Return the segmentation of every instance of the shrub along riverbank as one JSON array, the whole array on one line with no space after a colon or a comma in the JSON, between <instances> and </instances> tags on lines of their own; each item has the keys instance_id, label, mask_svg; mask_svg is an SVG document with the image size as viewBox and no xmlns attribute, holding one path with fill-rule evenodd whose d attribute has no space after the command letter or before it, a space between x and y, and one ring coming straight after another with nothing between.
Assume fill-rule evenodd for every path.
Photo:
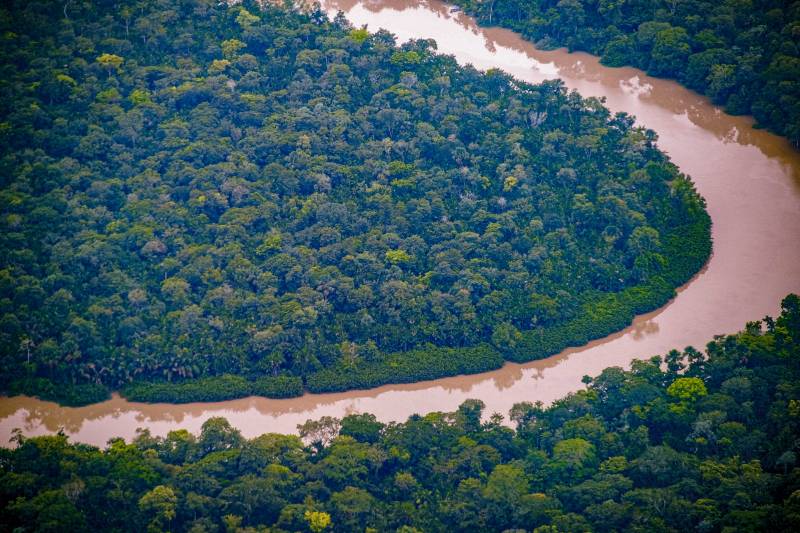
<instances>
[{"instance_id":1,"label":"shrub along riverbank","mask_svg":"<svg viewBox=\"0 0 800 533\"><path fill-rule=\"evenodd\" d=\"M689 281L705 264L711 252L710 235L710 218L702 212L697 221L684 227L681 232L670 236L667 241L668 256L673 267L665 275L652 278L643 286L630 288L616 294L600 294L593 297L587 297L578 316L564 324L547 329L531 330L522 334L520 342L511 349L504 352L506 359L517 362L526 362L554 355L569 347L579 346L621 330L629 326L636 315L648 312L665 304L677 294L673 288ZM687 247L687 242L697 244Z\"/></svg>"},{"instance_id":2,"label":"shrub along riverbank","mask_svg":"<svg viewBox=\"0 0 800 533\"><path fill-rule=\"evenodd\" d=\"M254 395L272 398L286 398L299 396L303 394L303 382L299 377L291 376L261 377L252 381L240 376L230 375L224 375L182 382L172 383L162 382L158 383L136 382L124 387L121 392L123 396L132 401L180 403L221 401Z\"/></svg>"},{"instance_id":3,"label":"shrub along riverbank","mask_svg":"<svg viewBox=\"0 0 800 533\"><path fill-rule=\"evenodd\" d=\"M32 377L13 381L4 392L9 396L22 395L34 396L46 401L53 401L65 406L81 406L104 401L110 398L110 391L105 385L93 383L69 384L58 383L39 377Z\"/></svg>"},{"instance_id":4,"label":"shrub along riverbank","mask_svg":"<svg viewBox=\"0 0 800 533\"><path fill-rule=\"evenodd\" d=\"M484 344L476 347L454 348L445 348L430 346L412 351L387 355L378 360L364 363L355 368L342 365L322 370L309 376L306 385L310 392L329 392L374 387L389 383L407 383L463 374L479 373L499 368L504 363L501 354L491 346Z\"/></svg>"}]
</instances>

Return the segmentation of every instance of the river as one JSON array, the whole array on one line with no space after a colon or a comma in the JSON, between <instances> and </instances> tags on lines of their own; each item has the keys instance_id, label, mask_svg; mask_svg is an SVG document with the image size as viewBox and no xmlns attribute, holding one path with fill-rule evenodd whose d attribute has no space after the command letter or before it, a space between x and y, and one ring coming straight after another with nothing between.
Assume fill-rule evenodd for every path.
<instances>
[{"instance_id":1,"label":"river","mask_svg":"<svg viewBox=\"0 0 800 533\"><path fill-rule=\"evenodd\" d=\"M323 7L333 15L340 9L354 25L388 29L402 41L412 38L434 38L440 51L481 69L500 68L525 81L536 82L557 77L584 96L603 96L611 111L626 111L659 134L659 145L685 173L690 174L707 203L713 222L714 253L708 265L664 308L636 318L632 326L621 332L545 360L524 364L507 364L497 371L406 385L390 385L366 391L312 395L279 401L254 397L224 402L176 405L130 403L116 396L109 401L81 408L65 408L29 397L0 398L0 445L6 445L14 428L21 428L26 435L39 435L64 429L74 440L102 446L113 436L132 438L137 427L148 427L156 436L181 427L197 433L206 418L223 415L248 438L267 432L291 433L307 419L369 411L383 421L402 421L414 413L453 410L467 398L479 398L487 404L487 412L506 414L515 402L537 400L548 403L582 387L581 377L596 374L608 366L628 366L634 358L643 358L692 345L700 348L716 334L735 332L751 320L778 313L780 299L790 292L800 292L800 154L784 139L753 127L751 118L728 116L701 96L671 81L652 78L633 68L605 68L591 54L538 50L510 30L480 28L464 13L451 13L448 6L435 0L326 0Z\"/></svg>"}]
</instances>

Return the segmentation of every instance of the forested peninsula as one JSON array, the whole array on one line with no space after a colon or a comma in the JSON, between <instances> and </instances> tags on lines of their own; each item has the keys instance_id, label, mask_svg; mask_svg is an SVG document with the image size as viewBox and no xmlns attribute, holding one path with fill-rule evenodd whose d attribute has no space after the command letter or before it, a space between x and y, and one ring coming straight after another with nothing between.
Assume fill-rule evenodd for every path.
<instances>
[{"instance_id":1,"label":"forested peninsula","mask_svg":"<svg viewBox=\"0 0 800 533\"><path fill-rule=\"evenodd\" d=\"M437 412L386 425L367 413L309 421L299 427L301 437L268 433L247 441L221 417L208 420L197 437L182 429L158 438L143 430L131 443L115 438L105 450L69 442L64 434L32 438L16 436L16 449L0 449L0 531L96 531L287 532L360 531L435 532L532 531L536 533L579 532L788 532L800 530L800 300L793 294L783 300L781 316L750 323L739 334L716 337L703 352L691 348L633 363L629 372L613 366L587 382L587 388L547 406L519 403L509 412L516 429L503 426L501 414L482 420L483 403L470 399L454 413Z\"/></svg>"},{"instance_id":2,"label":"forested peninsula","mask_svg":"<svg viewBox=\"0 0 800 533\"><path fill-rule=\"evenodd\" d=\"M571 50L584 50L601 57L601 63L610 66L632 65L654 76L673 78L690 88L708 96L732 114L751 114L759 125L788 138L796 148L800 145L800 2L787 0L726 0L717 2L704 0L448 0L476 17L481 24L504 26L515 30L542 47L566 46Z\"/></svg>"},{"instance_id":3,"label":"forested peninsula","mask_svg":"<svg viewBox=\"0 0 800 533\"><path fill-rule=\"evenodd\" d=\"M657 149L655 133L635 126L632 116L610 113L599 100L568 92L558 80L530 86L495 70L484 73L437 53L435 42L422 40L397 46L391 33L352 28L341 16L331 22L321 12L207 0L57 1L4 1L0 19L0 392L37 395L71 405L98 401L119 388L130 399L149 401L217 400L256 394L279 397L486 371L504 363L541 358L624 328L636 314L661 306L702 267L710 253L710 220L691 182Z\"/></svg>"}]
</instances>

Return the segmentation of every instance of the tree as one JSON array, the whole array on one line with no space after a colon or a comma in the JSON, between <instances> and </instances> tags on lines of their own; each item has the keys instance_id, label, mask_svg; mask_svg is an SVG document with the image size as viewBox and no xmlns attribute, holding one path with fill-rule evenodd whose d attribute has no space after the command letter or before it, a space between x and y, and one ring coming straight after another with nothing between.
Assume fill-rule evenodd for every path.
<instances>
[{"instance_id":1,"label":"tree","mask_svg":"<svg viewBox=\"0 0 800 533\"><path fill-rule=\"evenodd\" d=\"M513 518L518 515L524 497L529 491L529 481L523 469L519 466L511 464L501 464L494 468L488 478L484 491L484 497L495 507L492 511L500 520L500 524L517 525L522 525Z\"/></svg>"},{"instance_id":2,"label":"tree","mask_svg":"<svg viewBox=\"0 0 800 533\"><path fill-rule=\"evenodd\" d=\"M44 490L30 499L20 498L8 506L10 510L26 518L30 525L40 531L67 532L76 530L74 528L86 528L86 519L61 490Z\"/></svg>"},{"instance_id":3,"label":"tree","mask_svg":"<svg viewBox=\"0 0 800 533\"><path fill-rule=\"evenodd\" d=\"M231 60L235 58L240 50L246 47L246 44L239 40L235 39L229 39L222 42L221 45L223 55L226 59Z\"/></svg>"},{"instance_id":4,"label":"tree","mask_svg":"<svg viewBox=\"0 0 800 533\"><path fill-rule=\"evenodd\" d=\"M375 498L368 492L359 488L349 486L340 492L334 493L331 497L331 501L336 519L335 523L348 530L363 530L371 520L375 507Z\"/></svg>"},{"instance_id":5,"label":"tree","mask_svg":"<svg viewBox=\"0 0 800 533\"><path fill-rule=\"evenodd\" d=\"M258 23L260 21L260 17L252 14L244 8L241 8L236 18L236 21L243 29L247 29Z\"/></svg>"},{"instance_id":6,"label":"tree","mask_svg":"<svg viewBox=\"0 0 800 533\"><path fill-rule=\"evenodd\" d=\"M306 510L304 516L304 517L308 524L309 529L314 533L319 533L331 526L331 518L328 513L317 511Z\"/></svg>"},{"instance_id":7,"label":"tree","mask_svg":"<svg viewBox=\"0 0 800 533\"><path fill-rule=\"evenodd\" d=\"M385 253L386 260L393 264L399 264L408 263L412 258L406 251L402 250L390 250Z\"/></svg>"},{"instance_id":8,"label":"tree","mask_svg":"<svg viewBox=\"0 0 800 533\"><path fill-rule=\"evenodd\" d=\"M328 445L335 436L339 434L341 424L340 420L333 417L325 416L317 420L309 420L304 423L297 426L298 431L300 436L306 443L314 446L318 449Z\"/></svg>"},{"instance_id":9,"label":"tree","mask_svg":"<svg viewBox=\"0 0 800 533\"><path fill-rule=\"evenodd\" d=\"M172 488L164 485L159 485L143 495L139 500L139 508L144 512L155 516L149 527L157 530L166 521L168 529L176 514L177 498Z\"/></svg>"},{"instance_id":10,"label":"tree","mask_svg":"<svg viewBox=\"0 0 800 533\"><path fill-rule=\"evenodd\" d=\"M118 71L123 63L124 59L123 57L113 54L104 53L96 58L97 63L102 67L107 70L109 77L113 71Z\"/></svg>"},{"instance_id":11,"label":"tree","mask_svg":"<svg viewBox=\"0 0 800 533\"><path fill-rule=\"evenodd\" d=\"M558 441L553 448L553 457L550 467L554 470L554 474L560 477L561 480L572 478L575 479L581 479L596 466L597 462L596 451L594 445L582 438L571 438Z\"/></svg>"},{"instance_id":12,"label":"tree","mask_svg":"<svg viewBox=\"0 0 800 533\"><path fill-rule=\"evenodd\" d=\"M459 407L457 413L457 419L459 424L465 433L470 433L479 431L481 428L481 422L483 410L485 409L485 403L480 400L473 400L465 400Z\"/></svg>"},{"instance_id":13,"label":"tree","mask_svg":"<svg viewBox=\"0 0 800 533\"><path fill-rule=\"evenodd\" d=\"M217 451L222 451L237 447L241 444L242 440L241 434L237 429L233 428L225 418L219 417L212 417L205 421L202 426L200 436L198 440L198 448L201 456Z\"/></svg>"},{"instance_id":14,"label":"tree","mask_svg":"<svg viewBox=\"0 0 800 533\"><path fill-rule=\"evenodd\" d=\"M370 443L374 443L378 441L385 426L382 422L378 422L374 414L364 413L366 414L355 414L349 415L341 419L341 426L339 434L353 437L356 441Z\"/></svg>"},{"instance_id":15,"label":"tree","mask_svg":"<svg viewBox=\"0 0 800 533\"><path fill-rule=\"evenodd\" d=\"M702 379L695 377L690 377L686 378L682 377L675 380L667 389L668 395L681 401L681 402L692 403L698 399L708 394L707 388Z\"/></svg>"},{"instance_id":16,"label":"tree","mask_svg":"<svg viewBox=\"0 0 800 533\"><path fill-rule=\"evenodd\" d=\"M691 51L689 41L689 36L684 28L677 27L671 27L658 32L655 37L648 72L655 75L666 76L677 76L685 65Z\"/></svg>"}]
</instances>

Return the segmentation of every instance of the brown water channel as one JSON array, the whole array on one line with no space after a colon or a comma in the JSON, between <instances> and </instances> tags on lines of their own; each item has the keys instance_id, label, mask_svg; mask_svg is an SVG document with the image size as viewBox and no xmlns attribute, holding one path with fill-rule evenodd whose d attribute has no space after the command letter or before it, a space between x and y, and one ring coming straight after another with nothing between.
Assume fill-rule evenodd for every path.
<instances>
[{"instance_id":1,"label":"brown water channel","mask_svg":"<svg viewBox=\"0 0 800 533\"><path fill-rule=\"evenodd\" d=\"M630 328L583 347L571 349L549 359L522 365L508 364L495 372L336 394L307 395L296 399L274 400L254 397L225 402L181 405L132 403L119 398L82 408L66 408L28 397L0 398L0 445L6 445L14 427L34 436L62 428L76 440L103 446L112 436L133 437L136 427L147 427L157 436L179 427L196 432L208 417L224 416L248 438L265 432L292 432L307 419L330 415L339 417L354 412L372 412L382 421L400 421L415 413L452 410L468 397L484 400L488 411L506 414L515 402L540 400L547 403L581 387L581 376L596 374L609 365L628 366L633 358L644 358L689 345L701 347L715 335L739 330L747 321L778 313L780 299L791 291L800 292L800 155L783 139L753 128L750 118L727 116L704 98L670 81L652 78L633 68L605 68L590 54L538 50L510 30L478 28L473 19L437 1L375 0L327 0L324 7L333 14L340 9L354 25L388 29L402 41L412 38L435 38L440 51L482 69L499 68L532 83L558 77L585 96L604 96L609 109L631 113L660 136L659 144L682 170L691 175L706 200L713 222L714 254L708 265L665 307L637 318Z\"/></svg>"}]
</instances>

